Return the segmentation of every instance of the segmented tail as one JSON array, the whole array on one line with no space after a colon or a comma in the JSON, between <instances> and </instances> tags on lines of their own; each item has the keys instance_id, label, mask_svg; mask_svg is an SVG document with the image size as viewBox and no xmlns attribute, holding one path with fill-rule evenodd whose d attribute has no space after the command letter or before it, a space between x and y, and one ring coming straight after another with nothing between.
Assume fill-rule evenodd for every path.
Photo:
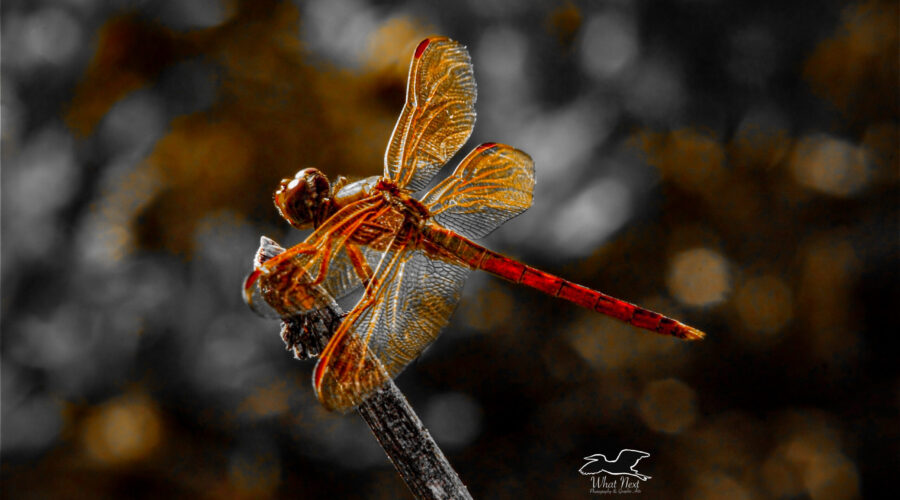
<instances>
[{"instance_id":1,"label":"segmented tail","mask_svg":"<svg viewBox=\"0 0 900 500\"><path fill-rule=\"evenodd\" d=\"M451 231L432 225L427 230L429 239L439 246L467 262L472 268L485 271L512 282L530 287L550 295L620 320L636 327L687 340L699 340L706 336L702 331L660 314L577 284L529 266L485 248Z\"/></svg>"}]
</instances>

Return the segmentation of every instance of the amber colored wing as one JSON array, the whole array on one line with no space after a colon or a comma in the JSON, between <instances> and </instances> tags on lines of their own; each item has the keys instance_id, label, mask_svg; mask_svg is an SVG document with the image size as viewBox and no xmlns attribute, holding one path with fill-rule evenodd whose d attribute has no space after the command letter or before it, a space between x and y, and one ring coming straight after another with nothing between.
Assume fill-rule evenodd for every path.
<instances>
[{"instance_id":1,"label":"amber colored wing","mask_svg":"<svg viewBox=\"0 0 900 500\"><path fill-rule=\"evenodd\" d=\"M321 355L314 374L314 385L318 397L324 406L332 410L344 411L356 406L367 396L390 378L394 377L436 339L458 303L469 270L464 264L443 260L434 260L420 250L406 250L398 249L387 252L361 300L345 319Z\"/></svg>"},{"instance_id":2,"label":"amber colored wing","mask_svg":"<svg viewBox=\"0 0 900 500\"><path fill-rule=\"evenodd\" d=\"M422 201L431 212L434 220L439 224L464 236L474 239L484 237L509 219L521 213L532 205L535 180L533 161L529 155L510 146L492 143L486 143L476 148L464 158L454 172L427 193Z\"/></svg>"},{"instance_id":3,"label":"amber colored wing","mask_svg":"<svg viewBox=\"0 0 900 500\"><path fill-rule=\"evenodd\" d=\"M406 102L396 124L386 151L384 176L394 182L400 187L414 192L424 188L441 167L452 157L467 140L474 126L475 114L476 87L469 55L464 46L445 37L432 37L422 41L417 48L411 62L407 84Z\"/></svg>"},{"instance_id":4,"label":"amber colored wing","mask_svg":"<svg viewBox=\"0 0 900 500\"><path fill-rule=\"evenodd\" d=\"M374 222L383 220L386 214L392 213L381 196L361 200L346 207L330 218L303 242L267 260L257 257L254 269L244 283L244 300L256 311L264 316L275 317L286 317L334 305L334 299L344 296L370 278L372 262L381 252L374 248L362 248L352 241L356 231L367 230L370 234ZM387 233L383 238L392 238L397 228L381 226Z\"/></svg>"}]
</instances>

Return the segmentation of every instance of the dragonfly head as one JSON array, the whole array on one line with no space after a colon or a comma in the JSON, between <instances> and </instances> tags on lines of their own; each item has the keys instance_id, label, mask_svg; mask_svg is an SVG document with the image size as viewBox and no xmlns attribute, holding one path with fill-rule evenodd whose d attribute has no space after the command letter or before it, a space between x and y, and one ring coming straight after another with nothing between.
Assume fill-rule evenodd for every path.
<instances>
[{"instance_id":1,"label":"dragonfly head","mask_svg":"<svg viewBox=\"0 0 900 500\"><path fill-rule=\"evenodd\" d=\"M297 172L293 178L281 180L279 188L274 192L274 202L280 213L290 224L299 229L306 229L317 226L326 218L330 211L330 203L331 187L326 175L314 168L307 168Z\"/></svg>"}]
</instances>

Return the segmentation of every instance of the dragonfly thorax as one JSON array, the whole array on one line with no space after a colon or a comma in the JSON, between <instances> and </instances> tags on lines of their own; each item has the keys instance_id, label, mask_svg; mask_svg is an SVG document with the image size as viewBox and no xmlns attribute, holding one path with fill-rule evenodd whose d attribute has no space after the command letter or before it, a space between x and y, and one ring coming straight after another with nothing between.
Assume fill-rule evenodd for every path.
<instances>
[{"instance_id":1,"label":"dragonfly thorax","mask_svg":"<svg viewBox=\"0 0 900 500\"><path fill-rule=\"evenodd\" d=\"M426 219L430 217L430 213L427 207L423 203L411 196L409 192L401 188L394 183L386 179L382 178L376 182L375 189L381 191L388 201L416 221L417 226L423 225Z\"/></svg>"},{"instance_id":2,"label":"dragonfly thorax","mask_svg":"<svg viewBox=\"0 0 900 500\"><path fill-rule=\"evenodd\" d=\"M337 178L333 188L334 192L332 199L335 205L336 209L340 209L350 204L376 194L375 187L378 181L379 177L375 176L357 180L352 182L342 176Z\"/></svg>"},{"instance_id":3,"label":"dragonfly thorax","mask_svg":"<svg viewBox=\"0 0 900 500\"><path fill-rule=\"evenodd\" d=\"M331 199L331 186L326 176L316 168L307 168L299 171L292 179L282 179L279 187L274 194L274 202L280 213L290 224L299 229L317 227L334 212Z\"/></svg>"}]
</instances>

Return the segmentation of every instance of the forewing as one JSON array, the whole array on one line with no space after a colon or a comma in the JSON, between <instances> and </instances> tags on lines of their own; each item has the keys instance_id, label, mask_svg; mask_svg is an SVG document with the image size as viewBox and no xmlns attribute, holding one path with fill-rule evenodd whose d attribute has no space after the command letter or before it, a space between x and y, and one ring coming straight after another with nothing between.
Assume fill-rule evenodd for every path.
<instances>
[{"instance_id":1,"label":"forewing","mask_svg":"<svg viewBox=\"0 0 900 500\"><path fill-rule=\"evenodd\" d=\"M335 299L342 298L365 284L372 275L372 271L379 261L383 252L363 245L347 242L332 253L333 257L324 281L323 286ZM355 257L351 256L355 251Z\"/></svg>"},{"instance_id":2,"label":"forewing","mask_svg":"<svg viewBox=\"0 0 900 500\"><path fill-rule=\"evenodd\" d=\"M508 145L488 143L476 148L464 158L455 171L426 194L422 200L437 223L466 237L476 239L485 236L511 218L521 213L532 205L535 180L533 159L525 153Z\"/></svg>"},{"instance_id":3,"label":"forewing","mask_svg":"<svg viewBox=\"0 0 900 500\"><path fill-rule=\"evenodd\" d=\"M469 270L463 264L442 260L434 260L420 250L400 251L388 252L361 300L345 319L321 356L315 372L314 383L320 401L329 409L344 411L357 405L389 378L393 378L435 340L448 321L458 301Z\"/></svg>"},{"instance_id":4,"label":"forewing","mask_svg":"<svg viewBox=\"0 0 900 500\"><path fill-rule=\"evenodd\" d=\"M366 226L366 222L386 210L381 196L361 200L341 210L320 227L303 242L273 257L263 260L258 256L253 270L246 280L244 286L244 300L256 311L265 316L283 318L334 305L334 299L345 295L370 277L357 275L359 269L350 257L348 248L357 246L353 243L355 232ZM370 261L378 252L367 248L363 255Z\"/></svg>"},{"instance_id":5,"label":"forewing","mask_svg":"<svg viewBox=\"0 0 900 500\"><path fill-rule=\"evenodd\" d=\"M405 105L395 126L385 154L385 176L401 187L414 192L424 188L441 167L452 157L467 140L474 126L475 114L476 87L470 58L466 48L457 42L444 37L434 37L423 40L416 49L409 70Z\"/></svg>"}]
</instances>

